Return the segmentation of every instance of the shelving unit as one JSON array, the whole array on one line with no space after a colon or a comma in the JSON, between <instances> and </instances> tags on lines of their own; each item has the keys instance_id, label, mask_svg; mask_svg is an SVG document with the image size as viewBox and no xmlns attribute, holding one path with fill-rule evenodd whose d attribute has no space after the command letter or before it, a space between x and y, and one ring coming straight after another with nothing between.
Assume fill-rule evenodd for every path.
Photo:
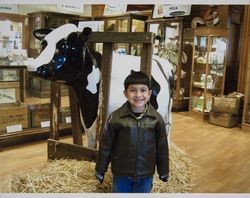
<instances>
[{"instance_id":1,"label":"shelving unit","mask_svg":"<svg viewBox=\"0 0 250 198\"><path fill-rule=\"evenodd\" d=\"M218 96L223 95L225 78L226 64L227 41L228 39L228 30L224 28L210 27L202 27L194 29L194 45L193 56L192 73L190 94L189 113L194 116L202 120L207 120L211 109L212 99L213 96Z\"/></svg>"},{"instance_id":2,"label":"shelving unit","mask_svg":"<svg viewBox=\"0 0 250 198\"><path fill-rule=\"evenodd\" d=\"M7 95L11 97L5 99L7 103L20 101L23 102L25 95L25 68L27 67L23 66L25 56L27 56L26 45L26 32L25 19L28 17L25 15L13 14L1 13L0 18L1 27L0 34L0 47L1 45L0 52L0 89L5 92L9 91ZM0 103L5 103L4 96L0 99Z\"/></svg>"},{"instance_id":3,"label":"shelving unit","mask_svg":"<svg viewBox=\"0 0 250 198\"><path fill-rule=\"evenodd\" d=\"M189 97L190 87L190 81L192 61L192 43L190 43L190 33L192 36L192 30L188 29L183 29L183 19L181 18L173 19L154 19L146 21L147 23L147 31L155 33L156 37L154 45L154 54L168 60L172 64L174 72L175 78L175 83L173 100L173 104L172 111L179 111L188 110ZM185 31L185 35L183 34Z\"/></svg>"},{"instance_id":4,"label":"shelving unit","mask_svg":"<svg viewBox=\"0 0 250 198\"><path fill-rule=\"evenodd\" d=\"M0 119L4 118L5 119L0 121L2 123L3 121L6 126L15 127L22 124L22 130L12 132L8 132L8 131L4 129L0 131L0 150L5 147L13 145L30 141L39 140L49 138L50 128L51 122L49 125L50 117L50 99L43 99L25 96L23 104L22 102L19 109L18 104L14 104L7 109L7 113L2 111L6 111L6 104L0 105L0 111L3 115ZM68 96L60 97L60 102L59 104L60 110L59 114L58 133L59 136L72 134L71 129L71 123L64 120L70 117L70 112L65 113L64 109L69 106L69 101ZM12 112L17 112L14 114L9 114ZM10 110L15 107L15 110Z\"/></svg>"},{"instance_id":5,"label":"shelving unit","mask_svg":"<svg viewBox=\"0 0 250 198\"><path fill-rule=\"evenodd\" d=\"M45 87L42 80L34 80L33 76L28 74L26 67L23 63L27 55L28 43L27 41L29 37L28 33L31 33L33 26L28 26L27 22L28 16L26 15L10 14L1 13L0 18L1 27L3 26L0 31L0 42L1 46L0 57L0 121L1 125L0 136L0 150L4 147L14 145L18 143L22 143L33 140L39 139L43 139L49 136L49 132L50 128L47 126L41 126L40 124L43 120L37 119L36 127L31 125L32 119L31 113L37 113L36 111L31 112L31 107L35 109L40 105L49 104L50 90L50 82L47 86L46 97L42 98L37 94L40 98L32 96L26 91L29 86L29 81L32 77L34 81L34 87L41 88L40 92ZM29 16L34 16L34 20L37 28L44 27L56 27L53 25L60 24L62 21L75 23L83 18L77 16L58 13L41 12L32 14ZM60 123L60 135L71 134L71 123ZM45 113L38 112L38 114L46 118L46 112L49 116L51 112L42 111ZM62 84L62 95L67 91L68 87ZM66 102L63 101L63 107L67 107ZM63 100L68 100L67 97L63 97ZM36 45L40 47L40 42ZM62 20L60 21L60 16Z\"/></svg>"}]
</instances>

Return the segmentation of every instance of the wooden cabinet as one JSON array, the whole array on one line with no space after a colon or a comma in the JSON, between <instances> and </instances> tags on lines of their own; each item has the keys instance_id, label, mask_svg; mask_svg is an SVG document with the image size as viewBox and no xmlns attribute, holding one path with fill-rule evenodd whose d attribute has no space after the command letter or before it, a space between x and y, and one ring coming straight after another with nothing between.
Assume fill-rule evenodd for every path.
<instances>
[{"instance_id":1,"label":"wooden cabinet","mask_svg":"<svg viewBox=\"0 0 250 198\"><path fill-rule=\"evenodd\" d=\"M242 31L243 33L241 37L242 42L241 49L240 69L239 74L238 91L243 89L241 88L244 87L244 104L243 108L242 125L242 130L245 131L250 132L250 48L249 50L250 42L250 28L249 24L250 20L250 5L246 5L244 10L243 27Z\"/></svg>"},{"instance_id":2,"label":"wooden cabinet","mask_svg":"<svg viewBox=\"0 0 250 198\"><path fill-rule=\"evenodd\" d=\"M43 99L32 97L25 97L24 102L8 103L4 103L0 104L0 150L6 147L38 140L41 140L49 138L49 134L51 127L51 119L50 121L51 114L50 99ZM59 136L72 134L71 129L71 120L70 111L68 110L69 104L69 97L61 97L59 104L60 108L59 121Z\"/></svg>"},{"instance_id":3,"label":"wooden cabinet","mask_svg":"<svg viewBox=\"0 0 250 198\"><path fill-rule=\"evenodd\" d=\"M25 76L24 77L26 67L23 66L26 58L27 58L26 44L26 28L25 23L26 15L12 14L1 13L0 18L0 25L1 29L0 30L0 104L5 104L9 103L22 102L24 101L25 94L24 90L25 84L24 80Z\"/></svg>"},{"instance_id":4,"label":"wooden cabinet","mask_svg":"<svg viewBox=\"0 0 250 198\"><path fill-rule=\"evenodd\" d=\"M226 57L228 38L228 30L224 28L201 27L194 29L194 43L193 58L192 73L191 82L190 97L189 110L190 114L202 120L207 120L211 107L212 101L212 97L215 96L223 95L224 89L225 76L226 66Z\"/></svg>"},{"instance_id":5,"label":"wooden cabinet","mask_svg":"<svg viewBox=\"0 0 250 198\"><path fill-rule=\"evenodd\" d=\"M146 30L146 25L145 21L148 20L146 16L129 13L130 14L117 15L113 16L101 17L96 17L93 19L98 21L103 20L104 22L104 32L145 32ZM140 55L141 53L141 47L143 47L139 44L125 44L119 43L114 45L114 51L123 54Z\"/></svg>"},{"instance_id":6,"label":"wooden cabinet","mask_svg":"<svg viewBox=\"0 0 250 198\"><path fill-rule=\"evenodd\" d=\"M51 115L49 110L41 107L50 103L50 82L35 78L27 73L23 60L27 55L25 53L27 49L30 51L33 57L37 56L40 49L35 49L40 47L40 41L36 41L32 34L32 31L37 28L48 27L54 28L67 22L76 23L83 18L73 15L40 12L38 13L33 13L28 15L30 20L29 27L29 32L25 21L28 17L25 15L7 14L1 13L0 18L0 73L0 149L7 146L11 146L20 143L41 139L48 138L50 127L48 126L47 117ZM69 117L69 111L66 116L64 109L61 116L63 116L62 121L65 123L60 123L60 135L72 133L70 129L71 123L66 123L65 119ZM66 109L69 105L68 97L62 97L61 107ZM33 90L36 97L31 96L26 90L26 88L31 91ZM67 92L67 87L65 84L62 93ZM41 93L47 98L42 99ZM29 89L30 84L33 88ZM29 37L29 46L27 41ZM36 123L33 122L35 118Z\"/></svg>"},{"instance_id":7,"label":"wooden cabinet","mask_svg":"<svg viewBox=\"0 0 250 198\"><path fill-rule=\"evenodd\" d=\"M26 36L27 38L26 30L27 26L25 26L25 20L27 16L23 15L13 14L9 14L1 13L0 16L0 65L7 66L13 65L14 66L19 65L23 65L25 61L23 60L27 58L26 43Z\"/></svg>"},{"instance_id":8,"label":"wooden cabinet","mask_svg":"<svg viewBox=\"0 0 250 198\"><path fill-rule=\"evenodd\" d=\"M174 97L172 110L177 111L188 110L189 97L190 87L190 81L192 61L192 41L189 37L193 38L192 29L183 29L183 21L180 17L180 19L163 19L147 20L147 31L155 33L156 37L154 45L154 54L168 60L172 64L174 72L175 82L174 93L173 97Z\"/></svg>"},{"instance_id":9,"label":"wooden cabinet","mask_svg":"<svg viewBox=\"0 0 250 198\"><path fill-rule=\"evenodd\" d=\"M248 55L247 61L248 59L247 63L248 65L246 79L245 89L244 104L243 112L242 123L242 130L250 132L250 58ZM250 39L248 39L248 44L250 44ZM249 55L249 52L248 53Z\"/></svg>"},{"instance_id":10,"label":"wooden cabinet","mask_svg":"<svg viewBox=\"0 0 250 198\"><path fill-rule=\"evenodd\" d=\"M26 95L25 88L25 82L26 66L7 66L1 65L0 68L0 152L3 147L16 145L16 144L30 141L35 140L47 138L50 130L50 107L49 109L50 99L43 99ZM60 118L61 122L59 128L60 126L60 135L67 134L71 134L70 113L67 109L69 106L69 97L62 97L60 101Z\"/></svg>"}]
</instances>

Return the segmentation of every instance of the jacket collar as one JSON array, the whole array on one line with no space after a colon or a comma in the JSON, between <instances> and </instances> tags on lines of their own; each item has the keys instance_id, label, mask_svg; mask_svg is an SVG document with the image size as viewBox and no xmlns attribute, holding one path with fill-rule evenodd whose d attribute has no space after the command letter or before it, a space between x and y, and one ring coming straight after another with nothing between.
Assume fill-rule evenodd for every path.
<instances>
[{"instance_id":1,"label":"jacket collar","mask_svg":"<svg viewBox=\"0 0 250 198\"><path fill-rule=\"evenodd\" d=\"M132 116L131 115L134 117L132 110L131 112L130 104L128 102L128 101L126 102L122 105L120 113L120 117ZM146 112L144 113L143 117L148 116L153 117L157 117L156 112L153 106L149 103L148 102L148 107Z\"/></svg>"}]
</instances>

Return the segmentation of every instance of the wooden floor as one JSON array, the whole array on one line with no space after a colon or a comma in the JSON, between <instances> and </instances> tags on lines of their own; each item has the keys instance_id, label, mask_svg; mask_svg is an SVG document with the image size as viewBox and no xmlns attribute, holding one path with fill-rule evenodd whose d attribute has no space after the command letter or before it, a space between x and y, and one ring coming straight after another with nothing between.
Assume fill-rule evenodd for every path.
<instances>
[{"instance_id":1,"label":"wooden floor","mask_svg":"<svg viewBox=\"0 0 250 198\"><path fill-rule=\"evenodd\" d=\"M198 121L193 118L188 116L186 112L181 112L177 113L173 113L173 123L171 135L171 139L176 145L184 150L190 155L192 159L194 178L194 184L196 185L193 191L195 193L250 193L250 133L243 132L238 128L234 128L230 129L208 124L207 122ZM31 168L39 168L47 159L47 143L45 141L3 149L0 153L0 178L1 182L0 187L0 192L6 192L8 187L8 181L12 174L24 172ZM70 143L72 143L72 137L67 137L60 140Z\"/></svg>"}]
</instances>

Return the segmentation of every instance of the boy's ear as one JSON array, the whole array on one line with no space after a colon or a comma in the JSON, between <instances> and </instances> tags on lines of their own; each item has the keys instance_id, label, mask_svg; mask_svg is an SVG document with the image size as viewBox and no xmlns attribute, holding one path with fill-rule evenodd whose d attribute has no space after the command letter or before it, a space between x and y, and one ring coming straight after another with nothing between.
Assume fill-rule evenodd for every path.
<instances>
[{"instance_id":1,"label":"boy's ear","mask_svg":"<svg viewBox=\"0 0 250 198\"><path fill-rule=\"evenodd\" d=\"M149 94L151 98L152 93L152 89L148 91L150 92L149 93Z\"/></svg>"},{"instance_id":2,"label":"boy's ear","mask_svg":"<svg viewBox=\"0 0 250 198\"><path fill-rule=\"evenodd\" d=\"M127 98L127 93L125 89L123 92L125 97Z\"/></svg>"}]
</instances>

